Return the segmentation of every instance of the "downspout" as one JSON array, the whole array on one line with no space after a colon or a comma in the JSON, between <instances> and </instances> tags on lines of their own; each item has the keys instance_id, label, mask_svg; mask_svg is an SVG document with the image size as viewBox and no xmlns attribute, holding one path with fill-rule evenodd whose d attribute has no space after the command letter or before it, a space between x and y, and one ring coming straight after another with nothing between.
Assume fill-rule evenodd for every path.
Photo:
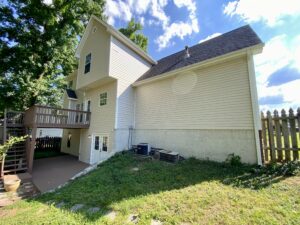
<instances>
[{"instance_id":1,"label":"downspout","mask_svg":"<svg viewBox=\"0 0 300 225\"><path fill-rule=\"evenodd\" d=\"M260 121L259 108L257 92L256 80L254 64L253 58L253 54L252 52L248 52L247 57L248 71L250 87L251 102L253 118L254 128L255 143L256 147L257 161L258 165L262 165L261 149L260 142L259 130L261 130L261 125Z\"/></svg>"}]
</instances>

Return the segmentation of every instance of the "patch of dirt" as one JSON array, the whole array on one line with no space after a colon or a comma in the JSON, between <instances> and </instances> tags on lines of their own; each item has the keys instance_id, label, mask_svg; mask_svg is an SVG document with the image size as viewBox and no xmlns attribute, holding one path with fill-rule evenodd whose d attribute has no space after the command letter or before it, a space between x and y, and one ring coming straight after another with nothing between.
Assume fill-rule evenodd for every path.
<instances>
[{"instance_id":1,"label":"patch of dirt","mask_svg":"<svg viewBox=\"0 0 300 225\"><path fill-rule=\"evenodd\" d=\"M0 218L8 217L12 217L17 215L17 213L25 212L29 210L24 208L22 209L8 209L0 208Z\"/></svg>"},{"instance_id":2,"label":"patch of dirt","mask_svg":"<svg viewBox=\"0 0 300 225\"><path fill-rule=\"evenodd\" d=\"M290 185L299 185L300 187L300 176L294 176L287 178L282 182Z\"/></svg>"},{"instance_id":3,"label":"patch of dirt","mask_svg":"<svg viewBox=\"0 0 300 225\"><path fill-rule=\"evenodd\" d=\"M0 209L0 218L8 217L12 217L16 215L17 213L17 209L10 209L12 210L4 209Z\"/></svg>"}]
</instances>

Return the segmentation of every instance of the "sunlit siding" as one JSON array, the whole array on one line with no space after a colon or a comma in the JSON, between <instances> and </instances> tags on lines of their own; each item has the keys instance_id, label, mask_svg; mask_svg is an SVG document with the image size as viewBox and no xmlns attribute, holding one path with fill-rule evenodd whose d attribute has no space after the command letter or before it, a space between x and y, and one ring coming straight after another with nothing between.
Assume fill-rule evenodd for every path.
<instances>
[{"instance_id":1,"label":"sunlit siding","mask_svg":"<svg viewBox=\"0 0 300 225\"><path fill-rule=\"evenodd\" d=\"M86 162L90 162L90 158L91 142L92 138L89 137L89 135L96 134L105 134L109 135L109 145L108 152L112 151L114 147L114 137L113 133L114 131L115 117L116 95L116 82L113 82L106 84L95 89L90 90L85 93L85 100L91 100L91 120L89 129L82 129L80 139L81 137L80 146L80 160ZM104 93L107 92L107 105L100 106L99 102L100 100L100 93Z\"/></svg>"},{"instance_id":2,"label":"sunlit siding","mask_svg":"<svg viewBox=\"0 0 300 225\"><path fill-rule=\"evenodd\" d=\"M194 73L180 74L174 77L140 86L136 88L136 109L135 128L138 129L253 129L253 121L247 64L246 58L241 58L201 69Z\"/></svg>"},{"instance_id":3,"label":"sunlit siding","mask_svg":"<svg viewBox=\"0 0 300 225\"><path fill-rule=\"evenodd\" d=\"M133 91L131 85L133 83L150 68L149 62L147 62L123 44L116 39L112 37L111 40L110 56L109 75L117 79L118 79L117 92L117 105L116 124L116 128L127 128L133 125Z\"/></svg>"},{"instance_id":4,"label":"sunlit siding","mask_svg":"<svg viewBox=\"0 0 300 225\"><path fill-rule=\"evenodd\" d=\"M108 77L109 53L110 39L110 35L106 31L104 26L94 21L92 25L92 29L89 34L84 46L82 49L79 61L78 71L77 88L81 88L100 80L102 78ZM91 63L90 72L84 74L86 56L91 52Z\"/></svg>"}]
</instances>

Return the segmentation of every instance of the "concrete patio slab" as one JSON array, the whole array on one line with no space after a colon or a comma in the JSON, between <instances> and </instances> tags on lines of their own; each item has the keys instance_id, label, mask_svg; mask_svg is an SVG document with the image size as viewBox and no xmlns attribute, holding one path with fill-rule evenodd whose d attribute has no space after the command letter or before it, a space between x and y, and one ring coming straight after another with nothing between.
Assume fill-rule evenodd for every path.
<instances>
[{"instance_id":1,"label":"concrete patio slab","mask_svg":"<svg viewBox=\"0 0 300 225\"><path fill-rule=\"evenodd\" d=\"M67 182L71 178L75 175L89 166L88 164L78 161L78 158L70 155L65 155L63 156L53 157L49 158L39 159L34 161L32 177L33 182L35 185L42 193L54 189L59 186Z\"/></svg>"}]
</instances>

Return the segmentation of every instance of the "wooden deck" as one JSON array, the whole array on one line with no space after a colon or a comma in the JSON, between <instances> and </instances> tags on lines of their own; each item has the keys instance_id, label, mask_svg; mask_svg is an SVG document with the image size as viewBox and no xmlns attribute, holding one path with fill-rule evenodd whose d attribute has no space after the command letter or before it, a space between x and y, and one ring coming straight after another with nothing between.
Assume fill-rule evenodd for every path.
<instances>
[{"instance_id":1,"label":"wooden deck","mask_svg":"<svg viewBox=\"0 0 300 225\"><path fill-rule=\"evenodd\" d=\"M36 138L37 128L50 128L73 129L87 129L90 125L91 113L87 111L83 111L68 109L56 108L45 106L40 106L36 105L23 112L5 111L4 115L4 119L0 120L0 124L2 131L3 137L0 138L0 141L4 143L10 136L23 136L30 133L30 138L27 138L26 142L14 145L7 153L7 158L5 161L4 167L0 175L1 177L4 173L9 174L13 174L21 172L32 172L34 151L36 146Z\"/></svg>"},{"instance_id":2,"label":"wooden deck","mask_svg":"<svg viewBox=\"0 0 300 225\"><path fill-rule=\"evenodd\" d=\"M24 124L26 127L47 128L61 128L78 129L89 128L90 123L91 113L86 111L81 111L69 109L64 109L56 108L45 106L33 106L25 112Z\"/></svg>"}]
</instances>

